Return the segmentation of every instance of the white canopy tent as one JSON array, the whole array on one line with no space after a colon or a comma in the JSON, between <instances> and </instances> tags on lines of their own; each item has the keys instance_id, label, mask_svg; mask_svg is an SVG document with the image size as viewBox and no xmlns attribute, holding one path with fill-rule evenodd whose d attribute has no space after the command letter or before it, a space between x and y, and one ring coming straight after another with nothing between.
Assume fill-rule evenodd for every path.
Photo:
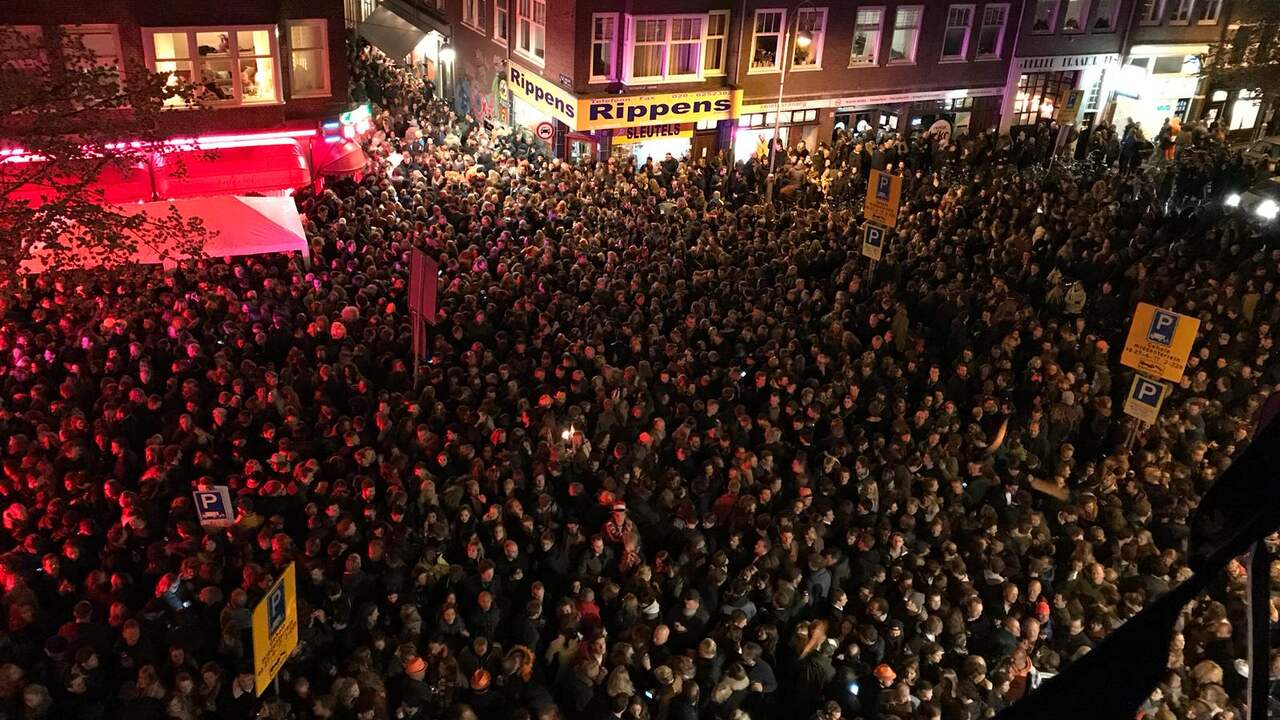
<instances>
[{"instance_id":1,"label":"white canopy tent","mask_svg":"<svg viewBox=\"0 0 1280 720\"><path fill-rule=\"evenodd\" d=\"M121 205L118 210L124 214L146 213L156 219L168 217L172 205L183 218L199 218L209 234L203 250L208 257L224 257L298 251L309 264L309 247L298 210L292 197L213 196L202 198ZM161 262L159 249L141 241L132 260L142 264L157 264ZM56 268L46 267L49 255L38 250L22 265L25 272L34 273ZM88 268L100 265L88 250L76 254L76 267Z\"/></svg>"}]
</instances>

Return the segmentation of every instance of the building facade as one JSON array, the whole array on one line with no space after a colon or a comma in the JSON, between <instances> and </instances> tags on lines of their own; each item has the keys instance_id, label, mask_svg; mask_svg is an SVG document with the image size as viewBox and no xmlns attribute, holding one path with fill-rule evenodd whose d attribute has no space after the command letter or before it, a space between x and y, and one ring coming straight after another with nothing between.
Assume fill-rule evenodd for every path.
<instances>
[{"instance_id":1,"label":"building facade","mask_svg":"<svg viewBox=\"0 0 1280 720\"><path fill-rule=\"evenodd\" d=\"M1229 0L863 0L838 5L819 0L684 0L432 0L450 20L459 69L460 107L482 119L490 117L530 128L566 156L607 153L622 147L638 158L721 152L743 160L767 143L781 114L779 133L788 144L828 142L838 128L965 133L1050 122L1087 124L1101 117L1138 120L1154 131L1165 117L1197 118L1214 110L1199 78L1198 56L1226 33Z\"/></svg>"},{"instance_id":2,"label":"building facade","mask_svg":"<svg viewBox=\"0 0 1280 720\"><path fill-rule=\"evenodd\" d=\"M351 109L345 58L344 0L315 0L307 2L236 0L208 3L179 0L159 3L140 0L12 0L0 8L0 23L16 27L28 46L46 46L48 58L58 59L58 33L77 36L100 63L116 67L124 77L144 69L195 84L204 108L191 111L175 99L172 112L164 115L166 134L187 144L200 140L201 148L218 145L221 156L215 164L192 152L187 168L188 179L157 183L153 191L159 198L222 192L285 192L305 184L333 159L334 152L351 149L347 143L325 142L323 127ZM157 158L153 174L173 165Z\"/></svg>"}]
</instances>

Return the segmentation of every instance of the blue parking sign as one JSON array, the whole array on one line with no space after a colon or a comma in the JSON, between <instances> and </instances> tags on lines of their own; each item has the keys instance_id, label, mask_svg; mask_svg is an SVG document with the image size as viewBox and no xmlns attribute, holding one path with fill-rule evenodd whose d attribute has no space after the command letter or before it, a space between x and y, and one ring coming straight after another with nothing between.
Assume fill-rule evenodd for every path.
<instances>
[{"instance_id":1,"label":"blue parking sign","mask_svg":"<svg viewBox=\"0 0 1280 720\"><path fill-rule=\"evenodd\" d=\"M1162 384L1149 380L1145 378L1139 377L1135 385L1133 395L1133 400L1154 407L1159 406L1163 390Z\"/></svg>"},{"instance_id":2,"label":"blue parking sign","mask_svg":"<svg viewBox=\"0 0 1280 720\"><path fill-rule=\"evenodd\" d=\"M285 589L283 583L277 583L271 590L268 596L267 608L268 634L274 636L285 620L287 615L287 610L285 598Z\"/></svg>"},{"instance_id":3,"label":"blue parking sign","mask_svg":"<svg viewBox=\"0 0 1280 720\"><path fill-rule=\"evenodd\" d=\"M878 180L875 192L878 199L888 202L890 198L892 182L892 176L883 173L878 176Z\"/></svg>"},{"instance_id":4,"label":"blue parking sign","mask_svg":"<svg viewBox=\"0 0 1280 720\"><path fill-rule=\"evenodd\" d=\"M1139 374L1135 377L1125 401L1123 410L1127 414L1149 425L1154 424L1157 420L1160 408L1167 393L1167 386L1159 380Z\"/></svg>"},{"instance_id":5,"label":"blue parking sign","mask_svg":"<svg viewBox=\"0 0 1280 720\"><path fill-rule=\"evenodd\" d=\"M216 486L206 490L195 490L193 494L198 519L203 527L225 527L234 524L234 512L228 488L224 486Z\"/></svg>"},{"instance_id":6,"label":"blue parking sign","mask_svg":"<svg viewBox=\"0 0 1280 720\"><path fill-rule=\"evenodd\" d=\"M1172 345L1179 318L1177 314L1158 309L1156 309L1153 314L1147 334L1147 339L1164 345Z\"/></svg>"}]
</instances>

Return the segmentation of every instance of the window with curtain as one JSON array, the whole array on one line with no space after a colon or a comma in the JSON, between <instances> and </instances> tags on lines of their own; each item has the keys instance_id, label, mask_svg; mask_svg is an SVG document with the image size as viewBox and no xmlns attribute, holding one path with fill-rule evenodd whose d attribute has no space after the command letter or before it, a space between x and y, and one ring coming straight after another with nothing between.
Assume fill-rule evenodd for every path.
<instances>
[{"instance_id":1,"label":"window with curtain","mask_svg":"<svg viewBox=\"0 0 1280 720\"><path fill-rule=\"evenodd\" d=\"M889 58L889 63L911 63L915 62L923 9L918 5L908 7L899 7L896 11Z\"/></svg>"},{"instance_id":2,"label":"window with curtain","mask_svg":"<svg viewBox=\"0 0 1280 720\"><path fill-rule=\"evenodd\" d=\"M327 22L323 19L289 21L290 42L291 97L307 97L328 96L330 92L328 69Z\"/></svg>"},{"instance_id":3,"label":"window with curtain","mask_svg":"<svg viewBox=\"0 0 1280 720\"><path fill-rule=\"evenodd\" d=\"M667 23L666 18L653 18L651 19L636 19L633 28L632 59L631 78L636 79L650 79L662 77L665 58Z\"/></svg>"},{"instance_id":4,"label":"window with curtain","mask_svg":"<svg viewBox=\"0 0 1280 720\"><path fill-rule=\"evenodd\" d=\"M1161 18L1163 14L1163 9L1165 0L1141 0L1138 9L1138 19L1141 24L1159 24Z\"/></svg>"},{"instance_id":5,"label":"window with curtain","mask_svg":"<svg viewBox=\"0 0 1280 720\"><path fill-rule=\"evenodd\" d=\"M857 10L850 57L850 66L871 66L877 63L878 52L883 14L883 8L877 7L864 7Z\"/></svg>"},{"instance_id":6,"label":"window with curtain","mask_svg":"<svg viewBox=\"0 0 1280 720\"><path fill-rule=\"evenodd\" d=\"M701 53L703 42L702 32L704 19L696 17L672 18L670 29L670 62L665 74L668 76L685 77L700 75L702 61Z\"/></svg>"},{"instance_id":7,"label":"window with curtain","mask_svg":"<svg viewBox=\"0 0 1280 720\"><path fill-rule=\"evenodd\" d=\"M1044 33L1052 33L1055 29L1059 4L1059 0L1035 0L1035 3L1032 28L1033 32Z\"/></svg>"},{"instance_id":8,"label":"window with curtain","mask_svg":"<svg viewBox=\"0 0 1280 720\"><path fill-rule=\"evenodd\" d=\"M169 73L176 80L194 82L203 100L216 105L246 105L275 103L280 101L277 60L273 26L253 27L201 28L186 31L160 30L144 30L144 40L151 69L158 73ZM181 105L181 99L167 101L172 105Z\"/></svg>"},{"instance_id":9,"label":"window with curtain","mask_svg":"<svg viewBox=\"0 0 1280 720\"><path fill-rule=\"evenodd\" d=\"M1062 28L1064 32L1082 32L1086 29L1088 21L1089 5L1089 0L1067 0L1066 5L1066 10L1064 15Z\"/></svg>"},{"instance_id":10,"label":"window with curtain","mask_svg":"<svg viewBox=\"0 0 1280 720\"><path fill-rule=\"evenodd\" d=\"M704 62L703 70L705 75L721 75L725 73L727 50L727 39L729 24L729 11L713 11L707 15L707 26L703 52Z\"/></svg>"}]
</instances>

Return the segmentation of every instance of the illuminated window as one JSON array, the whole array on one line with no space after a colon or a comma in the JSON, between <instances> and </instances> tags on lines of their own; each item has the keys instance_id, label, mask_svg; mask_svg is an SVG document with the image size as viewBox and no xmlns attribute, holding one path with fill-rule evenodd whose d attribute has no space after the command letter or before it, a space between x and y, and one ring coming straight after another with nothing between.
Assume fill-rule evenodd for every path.
<instances>
[{"instance_id":1,"label":"illuminated window","mask_svg":"<svg viewBox=\"0 0 1280 720\"><path fill-rule=\"evenodd\" d=\"M629 80L668 81L700 78L702 67L703 32L705 16L646 16L628 17L631 30L630 66L627 76Z\"/></svg>"},{"instance_id":2,"label":"illuminated window","mask_svg":"<svg viewBox=\"0 0 1280 720\"><path fill-rule=\"evenodd\" d=\"M986 5L983 11L983 18L978 40L977 59L993 59L1001 56L1004 35L1009 9L1009 5Z\"/></svg>"},{"instance_id":3,"label":"illuminated window","mask_svg":"<svg viewBox=\"0 0 1280 720\"><path fill-rule=\"evenodd\" d=\"M1159 23L1163 14L1165 0L1141 0L1138 11L1139 23L1146 25L1155 25Z\"/></svg>"},{"instance_id":4,"label":"illuminated window","mask_svg":"<svg viewBox=\"0 0 1280 720\"><path fill-rule=\"evenodd\" d=\"M322 19L289 21L290 40L291 98L330 96L330 84L328 62L327 33L327 22Z\"/></svg>"},{"instance_id":5,"label":"illuminated window","mask_svg":"<svg viewBox=\"0 0 1280 720\"><path fill-rule=\"evenodd\" d=\"M919 36L923 11L921 6L911 6L909 7L899 7L896 12L889 56L889 63L914 63Z\"/></svg>"},{"instance_id":6,"label":"illuminated window","mask_svg":"<svg viewBox=\"0 0 1280 720\"><path fill-rule=\"evenodd\" d=\"M948 8L947 23L944 33L942 55L943 60L962 60L966 57L972 25L974 7L970 5L954 5Z\"/></svg>"},{"instance_id":7,"label":"illuminated window","mask_svg":"<svg viewBox=\"0 0 1280 720\"><path fill-rule=\"evenodd\" d=\"M797 11L796 20L797 24L792 63L793 68L820 68L825 34L827 8L803 8ZM802 35L808 38L807 46L800 39Z\"/></svg>"},{"instance_id":8,"label":"illuminated window","mask_svg":"<svg viewBox=\"0 0 1280 720\"><path fill-rule=\"evenodd\" d=\"M216 105L243 105L280 103L279 81L274 26L251 27L204 28L181 30L143 30L148 64L154 72L170 74L171 80L196 83L198 96L206 102ZM181 99L173 98L166 102L170 105L182 105Z\"/></svg>"},{"instance_id":9,"label":"illuminated window","mask_svg":"<svg viewBox=\"0 0 1280 720\"><path fill-rule=\"evenodd\" d=\"M781 9L756 9L753 30L750 72L767 72L780 70L780 58L783 35L785 30L785 11Z\"/></svg>"},{"instance_id":10,"label":"illuminated window","mask_svg":"<svg viewBox=\"0 0 1280 720\"><path fill-rule=\"evenodd\" d=\"M858 8L853 36L849 66L875 65L877 62L883 14L883 9L879 7Z\"/></svg>"},{"instance_id":11,"label":"illuminated window","mask_svg":"<svg viewBox=\"0 0 1280 720\"><path fill-rule=\"evenodd\" d=\"M729 23L729 11L711 11L707 17L707 28L703 52L704 62L703 69L704 75L724 75L726 66L727 42Z\"/></svg>"},{"instance_id":12,"label":"illuminated window","mask_svg":"<svg viewBox=\"0 0 1280 720\"><path fill-rule=\"evenodd\" d=\"M1195 0L1170 0L1172 10L1170 17L1171 24L1189 24Z\"/></svg>"}]
</instances>

